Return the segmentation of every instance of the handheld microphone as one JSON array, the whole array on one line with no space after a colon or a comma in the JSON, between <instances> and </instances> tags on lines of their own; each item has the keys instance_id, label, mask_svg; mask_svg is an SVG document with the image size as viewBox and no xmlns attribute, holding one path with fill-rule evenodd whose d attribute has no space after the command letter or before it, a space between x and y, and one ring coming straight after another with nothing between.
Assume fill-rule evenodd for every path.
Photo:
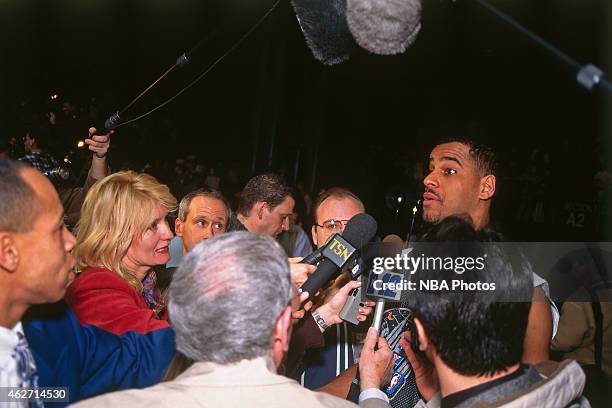
<instances>
[{"instance_id":1,"label":"handheld microphone","mask_svg":"<svg viewBox=\"0 0 612 408\"><path fill-rule=\"evenodd\" d=\"M361 213L354 216L348 223L342 235L338 234L334 235L322 249L321 253L323 257L316 270L304 283L299 290L300 294L306 292L311 296L324 286L334 275L339 270L343 268L353 257L353 255L375 236L377 229L377 224L373 217L365 213Z\"/></svg>"},{"instance_id":2,"label":"handheld microphone","mask_svg":"<svg viewBox=\"0 0 612 408\"><path fill-rule=\"evenodd\" d=\"M381 299L376 300L376 304L373 317L372 327L374 327L377 331L379 334L381 328L384 312L386 304L385 300Z\"/></svg>"},{"instance_id":3,"label":"handheld microphone","mask_svg":"<svg viewBox=\"0 0 612 408\"><path fill-rule=\"evenodd\" d=\"M306 264L313 265L317 265L323 258L323 251L327 245L337 234L336 234L329 236L325 243L325 245L321 247L316 249L310 254L303 258L304 259L300 262Z\"/></svg>"},{"instance_id":4,"label":"handheld microphone","mask_svg":"<svg viewBox=\"0 0 612 408\"><path fill-rule=\"evenodd\" d=\"M325 247L324 245L323 247L317 248L315 251L303 258L302 263L310 265L315 265L319 263L322 259L323 257L322 252Z\"/></svg>"},{"instance_id":5,"label":"handheld microphone","mask_svg":"<svg viewBox=\"0 0 612 408\"><path fill-rule=\"evenodd\" d=\"M386 303L384 299L377 299L373 317L372 326L380 333L381 326L384 313L386 307ZM394 234L390 234L383 239L383 243L398 245L403 245L404 243L402 239L398 236Z\"/></svg>"}]
</instances>

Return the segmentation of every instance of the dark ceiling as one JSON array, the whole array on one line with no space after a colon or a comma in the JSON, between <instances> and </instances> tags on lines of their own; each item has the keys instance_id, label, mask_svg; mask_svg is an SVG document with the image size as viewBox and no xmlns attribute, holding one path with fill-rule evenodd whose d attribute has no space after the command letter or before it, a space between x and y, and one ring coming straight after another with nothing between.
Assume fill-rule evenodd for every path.
<instances>
[{"instance_id":1,"label":"dark ceiling","mask_svg":"<svg viewBox=\"0 0 612 408\"><path fill-rule=\"evenodd\" d=\"M178 136L168 154L179 156L192 152L206 162L241 168L244 175L271 167L293 173L299 150L297 177L318 188L339 182L376 197L401 180L402 163L424 158L436 137L459 133L485 138L505 155L519 154L525 160L536 147L552 153L563 144L575 153L570 166L577 169L566 182L577 189L591 180L596 142L608 134L608 101L579 88L569 70L497 19L473 0L424 0L422 29L416 43L402 55L382 58L357 49L348 62L330 68L319 63L310 54L288 0L283 0L265 23L200 82L151 119L170 118L178 129ZM234 44L274 2L270 1L134 0L65 1L4 0L0 12L3 110L10 113L21 100L42 101L55 91L84 102L94 94L108 102L104 115L121 108L175 61L176 57L205 38L201 56L192 66L169 76L135 107L135 114L173 95ZM496 6L580 62L591 62L612 73L611 33L606 23L612 18L612 3L601 0L490 0ZM152 150L143 145L142 155Z\"/></svg>"}]
</instances>

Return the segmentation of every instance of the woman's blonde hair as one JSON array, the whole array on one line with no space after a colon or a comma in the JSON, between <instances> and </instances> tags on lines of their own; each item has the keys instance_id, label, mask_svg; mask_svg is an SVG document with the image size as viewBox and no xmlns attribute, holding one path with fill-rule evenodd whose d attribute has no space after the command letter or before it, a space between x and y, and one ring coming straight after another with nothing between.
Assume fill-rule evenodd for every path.
<instances>
[{"instance_id":1,"label":"woman's blonde hair","mask_svg":"<svg viewBox=\"0 0 612 408\"><path fill-rule=\"evenodd\" d=\"M142 283L122 265L122 261L135 236L144 232L152 223L158 207L161 203L169 212L176 211L177 201L166 185L161 184L153 177L147 174L130 171L124 171L112 174L99 181L90 189L85 198L77 228L76 267L79 272L88 267L103 267L115 272L128 282L138 293L142 293Z\"/></svg>"}]
</instances>

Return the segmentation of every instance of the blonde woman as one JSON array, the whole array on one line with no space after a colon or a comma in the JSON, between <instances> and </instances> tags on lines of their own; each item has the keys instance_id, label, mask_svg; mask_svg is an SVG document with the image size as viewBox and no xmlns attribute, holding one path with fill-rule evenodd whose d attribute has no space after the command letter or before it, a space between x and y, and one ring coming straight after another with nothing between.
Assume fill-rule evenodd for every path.
<instances>
[{"instance_id":1,"label":"blonde woman","mask_svg":"<svg viewBox=\"0 0 612 408\"><path fill-rule=\"evenodd\" d=\"M116 334L132 331L144 333L168 326L166 309L155 283L154 266L164 264L169 260L168 246L173 236L166 219L167 214L176 209L176 200L165 185L160 184L150 175L128 171L115 173L101 180L92 187L86 196L77 230L77 244L76 255L79 274L67 291L66 299L82 323L95 325Z\"/></svg>"}]
</instances>

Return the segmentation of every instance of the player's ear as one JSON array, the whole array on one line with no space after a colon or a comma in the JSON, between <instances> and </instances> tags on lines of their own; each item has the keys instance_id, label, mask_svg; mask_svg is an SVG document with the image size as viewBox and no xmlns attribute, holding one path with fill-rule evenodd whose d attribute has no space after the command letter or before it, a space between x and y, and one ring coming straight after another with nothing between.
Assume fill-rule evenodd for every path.
<instances>
[{"instance_id":1,"label":"player's ear","mask_svg":"<svg viewBox=\"0 0 612 408\"><path fill-rule=\"evenodd\" d=\"M480 185L479 198L482 200L490 200L494 196L496 188L496 177L493 175L488 175L481 178Z\"/></svg>"}]
</instances>

